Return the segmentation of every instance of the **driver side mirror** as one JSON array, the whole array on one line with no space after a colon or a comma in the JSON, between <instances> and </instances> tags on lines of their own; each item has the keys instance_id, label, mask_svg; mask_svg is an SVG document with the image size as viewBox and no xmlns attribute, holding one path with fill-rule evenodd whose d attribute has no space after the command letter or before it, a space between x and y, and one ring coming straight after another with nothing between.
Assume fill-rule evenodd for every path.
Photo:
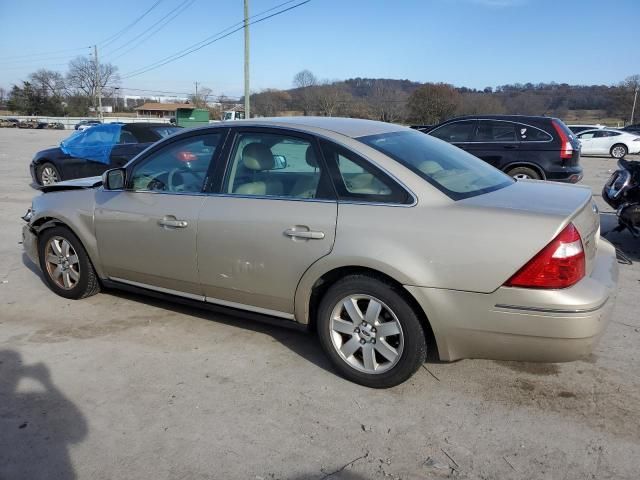
<instances>
[{"instance_id":1,"label":"driver side mirror","mask_svg":"<svg viewBox=\"0 0 640 480\"><path fill-rule=\"evenodd\" d=\"M123 190L125 185L126 175L126 168L116 168L105 171L102 176L103 188L106 190Z\"/></svg>"}]
</instances>

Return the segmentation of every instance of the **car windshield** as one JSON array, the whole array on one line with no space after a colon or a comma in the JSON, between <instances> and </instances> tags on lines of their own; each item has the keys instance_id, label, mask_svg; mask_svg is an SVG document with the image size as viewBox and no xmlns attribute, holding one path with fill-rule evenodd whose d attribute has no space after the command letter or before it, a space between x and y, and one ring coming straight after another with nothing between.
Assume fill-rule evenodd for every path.
<instances>
[{"instance_id":1,"label":"car windshield","mask_svg":"<svg viewBox=\"0 0 640 480\"><path fill-rule=\"evenodd\" d=\"M454 200L467 198L496 190L511 185L514 181L510 177L474 156L456 147L417 131L407 130L357 138L358 140L394 159L420 176Z\"/></svg>"}]
</instances>

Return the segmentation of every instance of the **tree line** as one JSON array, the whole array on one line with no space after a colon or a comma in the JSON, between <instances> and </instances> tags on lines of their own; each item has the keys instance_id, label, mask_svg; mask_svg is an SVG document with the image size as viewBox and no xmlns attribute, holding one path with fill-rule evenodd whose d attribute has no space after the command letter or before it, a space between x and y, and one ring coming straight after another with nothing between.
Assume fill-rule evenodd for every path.
<instances>
[{"instance_id":1,"label":"tree line","mask_svg":"<svg viewBox=\"0 0 640 480\"><path fill-rule=\"evenodd\" d=\"M630 118L634 95L640 84L640 75L633 75L616 85L570 85L565 83L511 84L481 89L473 89L442 83L422 83L406 80L375 78L355 78L344 80L319 80L310 70L302 70L295 75L290 90L268 89L251 95L252 114L260 116L303 115L344 116L402 123L434 124L454 116L470 114L507 114L548 115L563 118L571 111L594 110L610 118L626 121ZM96 64L92 58L78 57L70 62L66 74L44 69L32 73L20 86L14 85L8 93L0 88L0 105L5 105L8 110L22 114L56 116L85 116L96 108L98 87L102 89L103 105L112 105L123 111L127 109L122 98L118 101L119 76L117 67L109 63ZM223 95L215 97L211 88L201 86L197 93L188 97L189 102L198 107L210 109L214 118L219 118L221 111L232 107L237 102ZM151 98L142 98L127 108L138 106Z\"/></svg>"},{"instance_id":2,"label":"tree line","mask_svg":"<svg viewBox=\"0 0 640 480\"><path fill-rule=\"evenodd\" d=\"M286 90L268 89L251 96L252 113L262 116L274 116L292 113L307 115L344 116L394 122L425 124L434 124L454 116L476 114L512 114L556 116L562 118L573 110L596 110L609 117L626 121L630 117L634 94L640 85L640 75L633 75L616 85L571 85L564 83L513 84L485 88L481 90L455 86L444 83L420 83L407 80L360 78L332 81L320 81L310 70L303 70L293 77L293 88Z\"/></svg>"}]
</instances>

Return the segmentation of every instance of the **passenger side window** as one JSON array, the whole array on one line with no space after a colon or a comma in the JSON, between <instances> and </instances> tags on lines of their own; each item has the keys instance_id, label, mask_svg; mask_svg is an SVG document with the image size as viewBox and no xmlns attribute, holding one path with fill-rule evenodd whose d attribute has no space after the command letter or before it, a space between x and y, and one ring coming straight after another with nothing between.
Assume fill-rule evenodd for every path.
<instances>
[{"instance_id":1,"label":"passenger side window","mask_svg":"<svg viewBox=\"0 0 640 480\"><path fill-rule=\"evenodd\" d=\"M494 143L509 142L513 142L517 141L516 134L516 126L512 122L500 121L480 120L478 123L475 136L473 141L480 142L490 142Z\"/></svg>"},{"instance_id":2,"label":"passenger side window","mask_svg":"<svg viewBox=\"0 0 640 480\"><path fill-rule=\"evenodd\" d=\"M578 138L584 140L590 139L594 138L595 134L595 132L586 132L578 135Z\"/></svg>"},{"instance_id":3,"label":"passenger side window","mask_svg":"<svg viewBox=\"0 0 640 480\"><path fill-rule=\"evenodd\" d=\"M407 192L395 182L369 162L350 151L338 145L323 140L321 143L323 154L329 165L340 200L347 200L380 203L409 203L410 198Z\"/></svg>"},{"instance_id":4,"label":"passenger side window","mask_svg":"<svg viewBox=\"0 0 640 480\"><path fill-rule=\"evenodd\" d=\"M131 189L135 191L150 191L176 193L198 193L202 191L210 164L221 142L222 133L212 133L187 138L170 144L155 152L138 164L134 166L129 183Z\"/></svg>"},{"instance_id":5,"label":"passenger side window","mask_svg":"<svg viewBox=\"0 0 640 480\"><path fill-rule=\"evenodd\" d=\"M435 137L450 143L461 142L465 142L469 141L472 134L475 123L475 121L459 121L446 124L430 132L429 135L435 136Z\"/></svg>"},{"instance_id":6,"label":"passenger side window","mask_svg":"<svg viewBox=\"0 0 640 480\"><path fill-rule=\"evenodd\" d=\"M119 143L122 144L132 144L138 143L138 142L134 135L130 132L126 130L121 130L120 134Z\"/></svg>"},{"instance_id":7,"label":"passenger side window","mask_svg":"<svg viewBox=\"0 0 640 480\"><path fill-rule=\"evenodd\" d=\"M303 199L334 198L330 180L314 147L308 140L286 135L267 133L240 133L237 137L231 159L230 166L223 190L224 193L247 196L270 196Z\"/></svg>"},{"instance_id":8,"label":"passenger side window","mask_svg":"<svg viewBox=\"0 0 640 480\"><path fill-rule=\"evenodd\" d=\"M522 124L515 124L518 132L519 140L525 142L540 142L551 141L552 139L551 135L538 128Z\"/></svg>"}]
</instances>

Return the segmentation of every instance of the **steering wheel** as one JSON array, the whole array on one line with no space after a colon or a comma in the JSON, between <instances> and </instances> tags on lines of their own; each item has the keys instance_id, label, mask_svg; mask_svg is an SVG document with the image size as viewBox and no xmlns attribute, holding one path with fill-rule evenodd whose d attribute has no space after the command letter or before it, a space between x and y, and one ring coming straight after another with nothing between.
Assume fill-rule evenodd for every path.
<instances>
[{"instance_id":1,"label":"steering wheel","mask_svg":"<svg viewBox=\"0 0 640 480\"><path fill-rule=\"evenodd\" d=\"M168 173L167 182L167 190L173 192L182 192L185 190L185 186L184 181L178 184L174 183L179 179L182 179L182 172L187 171L183 168L174 168Z\"/></svg>"}]
</instances>

